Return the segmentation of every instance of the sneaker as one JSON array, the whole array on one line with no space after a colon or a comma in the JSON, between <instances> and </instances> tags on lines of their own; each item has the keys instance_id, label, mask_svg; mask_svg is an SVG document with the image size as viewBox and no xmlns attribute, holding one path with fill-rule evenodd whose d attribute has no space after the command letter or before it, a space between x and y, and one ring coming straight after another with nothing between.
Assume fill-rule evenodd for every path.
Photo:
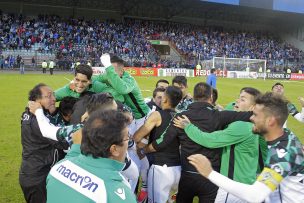
<instances>
[{"instance_id":1,"label":"sneaker","mask_svg":"<svg viewBox=\"0 0 304 203\"><path fill-rule=\"evenodd\" d=\"M141 190L139 194L138 193L137 201L138 203L142 203L146 201L147 199L148 194L147 191Z\"/></svg>"}]
</instances>

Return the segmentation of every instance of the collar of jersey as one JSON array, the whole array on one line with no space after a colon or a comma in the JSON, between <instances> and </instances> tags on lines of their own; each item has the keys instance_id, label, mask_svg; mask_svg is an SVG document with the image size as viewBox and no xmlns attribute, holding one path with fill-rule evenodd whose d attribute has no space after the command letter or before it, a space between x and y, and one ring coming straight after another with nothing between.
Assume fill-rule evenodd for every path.
<instances>
[{"instance_id":1,"label":"collar of jersey","mask_svg":"<svg viewBox=\"0 0 304 203\"><path fill-rule=\"evenodd\" d=\"M94 158L90 155L85 155L81 154L80 156L79 154L79 161L91 166L98 168L107 169L115 171L121 171L123 168L125 164L121 162L108 158L104 158L98 157L100 158Z\"/></svg>"},{"instance_id":2,"label":"collar of jersey","mask_svg":"<svg viewBox=\"0 0 304 203\"><path fill-rule=\"evenodd\" d=\"M206 102L195 102L191 103L188 107L188 109L193 109L204 108L208 108L208 107L212 109L214 108L213 105L210 104Z\"/></svg>"}]
</instances>

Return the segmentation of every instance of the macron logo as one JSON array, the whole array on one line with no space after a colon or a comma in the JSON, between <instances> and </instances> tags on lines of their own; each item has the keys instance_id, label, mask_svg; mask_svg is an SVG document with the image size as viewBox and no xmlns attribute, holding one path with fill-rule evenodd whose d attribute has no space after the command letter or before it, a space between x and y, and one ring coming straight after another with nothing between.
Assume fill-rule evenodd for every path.
<instances>
[{"instance_id":1,"label":"macron logo","mask_svg":"<svg viewBox=\"0 0 304 203\"><path fill-rule=\"evenodd\" d=\"M123 188L118 188L115 192L115 194L119 196L122 200L125 200L126 199L125 192Z\"/></svg>"}]
</instances>

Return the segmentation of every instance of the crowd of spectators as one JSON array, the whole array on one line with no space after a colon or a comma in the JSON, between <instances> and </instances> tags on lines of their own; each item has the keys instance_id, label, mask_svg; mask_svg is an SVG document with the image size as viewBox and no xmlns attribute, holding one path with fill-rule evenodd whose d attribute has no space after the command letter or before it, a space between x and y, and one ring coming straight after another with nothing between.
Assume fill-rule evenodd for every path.
<instances>
[{"instance_id":1,"label":"crowd of spectators","mask_svg":"<svg viewBox=\"0 0 304 203\"><path fill-rule=\"evenodd\" d=\"M85 62L89 61L93 65L99 65L99 56L103 53L111 53L119 55L131 66L182 67L194 67L198 59L203 60L209 60L216 56L220 57L266 59L269 66L287 65L289 62L296 63L302 60L304 56L303 52L297 49L289 44L283 43L275 37L268 34L233 31L224 31L220 28L206 27L194 25L169 22L149 21L126 19L120 23L112 21L88 20L71 18L65 19L57 16L43 15L36 17L25 17L21 15L17 16L12 14L0 14L0 50L14 50L23 49L28 50L38 43L38 51L46 53L55 53L58 61L69 66L74 62L79 61ZM170 60L161 60L158 52L149 41L150 39L169 40L176 48L184 59L178 62ZM9 65L15 58L7 56Z\"/></svg>"}]
</instances>

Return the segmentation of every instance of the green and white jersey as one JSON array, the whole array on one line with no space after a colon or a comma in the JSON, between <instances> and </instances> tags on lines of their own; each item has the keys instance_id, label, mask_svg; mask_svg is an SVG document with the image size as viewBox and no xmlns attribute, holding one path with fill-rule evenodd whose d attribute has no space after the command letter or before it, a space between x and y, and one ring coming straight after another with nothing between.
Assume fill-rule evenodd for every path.
<instances>
[{"instance_id":1,"label":"green and white jersey","mask_svg":"<svg viewBox=\"0 0 304 203\"><path fill-rule=\"evenodd\" d=\"M193 103L193 99L188 97L189 96L187 96L183 98L176 107L175 109L177 113L183 112L184 111L188 109L189 104Z\"/></svg>"},{"instance_id":2,"label":"green and white jersey","mask_svg":"<svg viewBox=\"0 0 304 203\"><path fill-rule=\"evenodd\" d=\"M299 140L292 132L287 129L285 129L284 135L276 140L267 143L268 145L268 154L265 163L265 167L258 179L261 182L267 185L271 189L273 190L277 188L269 197L266 202L272 202L297 203L304 202L304 151L303 146ZM280 184L277 187L275 184L273 184L277 182Z\"/></svg>"},{"instance_id":3,"label":"green and white jersey","mask_svg":"<svg viewBox=\"0 0 304 203\"><path fill-rule=\"evenodd\" d=\"M62 127L57 130L56 136L58 139L63 138L69 143L70 146L72 143L72 139L71 135L75 132L82 128L83 126L83 124L76 124L74 125L70 125Z\"/></svg>"},{"instance_id":4,"label":"green and white jersey","mask_svg":"<svg viewBox=\"0 0 304 203\"><path fill-rule=\"evenodd\" d=\"M77 203L81 203L85 202L90 203L136 203L135 196L131 190L128 183L120 173L125 164L108 158L95 158L89 155L87 156L80 153L80 145L74 144L65 159L53 166L47 178L47 203L66 203L70 202Z\"/></svg>"}]
</instances>

